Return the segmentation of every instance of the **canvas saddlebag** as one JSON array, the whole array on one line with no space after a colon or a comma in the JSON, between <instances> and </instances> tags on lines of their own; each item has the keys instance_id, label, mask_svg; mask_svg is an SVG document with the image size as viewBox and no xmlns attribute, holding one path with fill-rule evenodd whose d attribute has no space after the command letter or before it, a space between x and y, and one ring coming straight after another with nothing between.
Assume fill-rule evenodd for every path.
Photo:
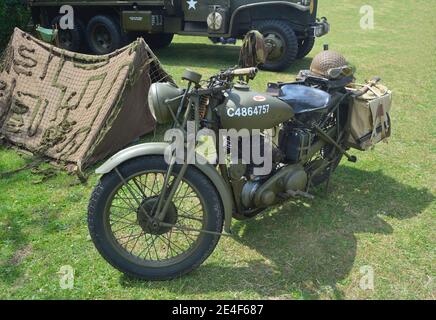
<instances>
[{"instance_id":1,"label":"canvas saddlebag","mask_svg":"<svg viewBox=\"0 0 436 320\"><path fill-rule=\"evenodd\" d=\"M360 96L351 98L349 121L350 127L347 142L347 146L364 151L369 149L379 142L387 139L391 133L391 123L390 112L392 101L392 92L385 86L381 84L367 86L369 88L367 92ZM365 86L354 84L349 90L353 91L362 90Z\"/></svg>"}]
</instances>

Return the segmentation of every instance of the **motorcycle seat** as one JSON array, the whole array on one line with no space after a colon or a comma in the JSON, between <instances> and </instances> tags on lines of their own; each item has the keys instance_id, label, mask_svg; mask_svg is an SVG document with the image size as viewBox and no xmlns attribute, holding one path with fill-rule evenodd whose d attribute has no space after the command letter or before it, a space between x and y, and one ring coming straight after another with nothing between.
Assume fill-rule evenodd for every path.
<instances>
[{"instance_id":1,"label":"motorcycle seat","mask_svg":"<svg viewBox=\"0 0 436 320\"><path fill-rule=\"evenodd\" d=\"M293 109L295 114L307 113L308 112L320 111L327 108L331 101L331 95L321 90L314 88L306 86L294 84L288 84L281 87L280 93L278 98L283 101L289 104Z\"/></svg>"}]
</instances>

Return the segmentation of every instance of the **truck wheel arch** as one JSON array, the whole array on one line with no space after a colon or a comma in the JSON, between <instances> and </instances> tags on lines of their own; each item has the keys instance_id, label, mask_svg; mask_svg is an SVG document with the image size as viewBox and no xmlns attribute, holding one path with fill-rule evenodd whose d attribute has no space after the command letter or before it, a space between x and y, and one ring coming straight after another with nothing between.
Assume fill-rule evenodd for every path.
<instances>
[{"instance_id":1,"label":"truck wheel arch","mask_svg":"<svg viewBox=\"0 0 436 320\"><path fill-rule=\"evenodd\" d=\"M284 1L266 1L264 2L254 3L241 6L234 10L230 19L230 23L229 24L230 28L229 33L233 36L240 36L238 33L238 19L241 15L248 14L251 18L253 10L258 9L262 7L266 7L270 9L270 11L281 12L301 12L310 11L310 7L305 7L301 5ZM266 17L261 19L282 19L273 14L271 17L266 16ZM277 11L278 7L281 10ZM251 23L253 26L253 19ZM271 8L275 8L274 10Z\"/></svg>"}]
</instances>

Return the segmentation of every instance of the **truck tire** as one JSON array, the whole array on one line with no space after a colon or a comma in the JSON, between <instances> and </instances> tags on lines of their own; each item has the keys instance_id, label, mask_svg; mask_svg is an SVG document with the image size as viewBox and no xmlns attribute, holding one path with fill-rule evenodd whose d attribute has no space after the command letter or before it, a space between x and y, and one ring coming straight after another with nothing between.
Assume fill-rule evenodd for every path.
<instances>
[{"instance_id":1,"label":"truck tire","mask_svg":"<svg viewBox=\"0 0 436 320\"><path fill-rule=\"evenodd\" d=\"M121 47L123 43L123 41L120 27L115 21L112 17L105 15L99 15L92 18L88 23L86 32L88 45L91 52L97 55L102 55L110 53Z\"/></svg>"},{"instance_id":2,"label":"truck tire","mask_svg":"<svg viewBox=\"0 0 436 320\"><path fill-rule=\"evenodd\" d=\"M158 49L168 47L171 43L173 39L174 35L174 34L170 33L166 33L152 34L147 33L143 35L146 42L152 49Z\"/></svg>"},{"instance_id":3,"label":"truck tire","mask_svg":"<svg viewBox=\"0 0 436 320\"><path fill-rule=\"evenodd\" d=\"M297 59L301 59L305 57L310 53L314 46L315 42L315 38L313 37L306 37L308 38L300 39L298 42L298 50Z\"/></svg>"},{"instance_id":4,"label":"truck tire","mask_svg":"<svg viewBox=\"0 0 436 320\"><path fill-rule=\"evenodd\" d=\"M288 67L296 60L298 52L298 40L289 22L284 20L266 20L256 23L256 29L264 35L266 45L271 48L271 51L267 58L267 62L260 66L262 70L276 71L282 71Z\"/></svg>"},{"instance_id":5,"label":"truck tire","mask_svg":"<svg viewBox=\"0 0 436 320\"><path fill-rule=\"evenodd\" d=\"M60 28L59 23L61 16L56 16L52 21L50 27L57 25L58 27L58 35L59 47L66 50L74 52L81 52L86 45L85 34L85 27L82 21L81 21L76 18L74 21L74 29L70 29L64 30Z\"/></svg>"}]
</instances>

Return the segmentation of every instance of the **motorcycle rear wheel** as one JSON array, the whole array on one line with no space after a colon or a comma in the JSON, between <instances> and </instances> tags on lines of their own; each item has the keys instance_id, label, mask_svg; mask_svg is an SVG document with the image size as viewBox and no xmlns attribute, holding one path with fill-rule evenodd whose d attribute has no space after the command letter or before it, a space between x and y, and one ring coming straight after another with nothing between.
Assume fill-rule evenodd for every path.
<instances>
[{"instance_id":1,"label":"motorcycle rear wheel","mask_svg":"<svg viewBox=\"0 0 436 320\"><path fill-rule=\"evenodd\" d=\"M153 214L151 209L155 203L163 185L163 177L168 167L162 156L146 156L130 160L117 167L119 171L135 195L135 198L123 183L117 173L113 171L103 176L91 195L88 211L88 225L91 237L97 249L104 259L117 269L130 276L147 280L165 280L174 278L190 272L204 262L213 251L219 240L219 235L207 234L182 228L201 229L221 233L223 225L223 207L218 193L208 178L192 165L188 168L177 190L164 221L175 226L153 229L143 214L144 210L149 214ZM177 174L181 166L176 165L171 180Z\"/></svg>"},{"instance_id":2,"label":"motorcycle rear wheel","mask_svg":"<svg viewBox=\"0 0 436 320\"><path fill-rule=\"evenodd\" d=\"M343 156L344 155L338 152L337 152L332 159L329 159L331 162L323 171L313 177L311 182L312 186L318 186L327 181L328 180L330 175L336 170Z\"/></svg>"}]
</instances>

